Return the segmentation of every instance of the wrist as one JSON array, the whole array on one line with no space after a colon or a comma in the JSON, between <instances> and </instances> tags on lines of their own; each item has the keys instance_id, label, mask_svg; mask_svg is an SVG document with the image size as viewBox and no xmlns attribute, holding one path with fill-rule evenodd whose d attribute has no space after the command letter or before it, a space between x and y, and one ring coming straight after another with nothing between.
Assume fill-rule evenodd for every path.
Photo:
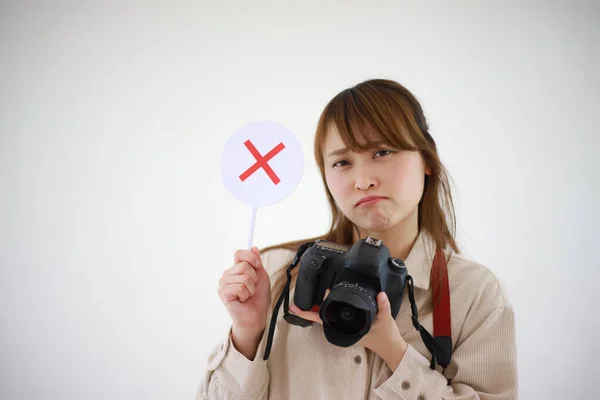
<instances>
[{"instance_id":1,"label":"wrist","mask_svg":"<svg viewBox=\"0 0 600 400\"><path fill-rule=\"evenodd\" d=\"M255 329L249 329L233 326L231 332L231 340L236 350L248 359L252 361L255 357L264 329L259 330Z\"/></svg>"},{"instance_id":2,"label":"wrist","mask_svg":"<svg viewBox=\"0 0 600 400\"><path fill-rule=\"evenodd\" d=\"M264 331L265 327L246 327L233 324L231 329L232 335L241 340L246 341L250 341L259 340L262 335Z\"/></svg>"},{"instance_id":3,"label":"wrist","mask_svg":"<svg viewBox=\"0 0 600 400\"><path fill-rule=\"evenodd\" d=\"M386 364L391 371L395 372L401 362L403 358L406 353L408 346L406 342L403 339L402 341L394 344L390 346L379 354L379 355Z\"/></svg>"}]
</instances>

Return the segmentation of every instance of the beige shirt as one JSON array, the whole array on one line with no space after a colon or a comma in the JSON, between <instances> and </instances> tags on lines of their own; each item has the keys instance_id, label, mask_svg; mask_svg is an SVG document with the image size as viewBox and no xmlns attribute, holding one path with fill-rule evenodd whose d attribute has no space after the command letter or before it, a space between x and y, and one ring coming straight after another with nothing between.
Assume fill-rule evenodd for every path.
<instances>
[{"instance_id":1,"label":"beige shirt","mask_svg":"<svg viewBox=\"0 0 600 400\"><path fill-rule=\"evenodd\" d=\"M517 398L517 380L514 313L505 293L495 276L487 268L454 253L448 263L451 309L453 354L450 365L444 370L438 365L434 371L429 368L431 356L421 339L419 332L412 326L408 289L404 290L400 311L396 319L401 334L408 344L408 349L396 370L392 372L379 356L358 344L344 348L333 345L326 340L322 326L317 324L304 328L289 324L283 319L280 311L270 356L267 361L263 361L268 325L254 360L250 361L236 350L229 335L210 354L203 382L199 386L197 399L300 399L304 400L393 399L417 400L450 399L484 399L505 400ZM409 273L413 278L420 323L433 335L433 324L429 274L434 253L434 243L426 233L421 232L405 262ZM288 266L295 253L287 250L273 250L263 255L263 264L269 273ZM273 293L275 302L280 293Z\"/></svg>"}]
</instances>

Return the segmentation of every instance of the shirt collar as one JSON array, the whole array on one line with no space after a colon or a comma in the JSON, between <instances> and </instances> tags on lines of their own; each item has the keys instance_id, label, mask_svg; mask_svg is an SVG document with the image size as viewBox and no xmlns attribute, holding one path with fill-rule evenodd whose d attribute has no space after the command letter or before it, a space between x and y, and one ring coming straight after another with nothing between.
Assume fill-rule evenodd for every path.
<instances>
[{"instance_id":1,"label":"shirt collar","mask_svg":"<svg viewBox=\"0 0 600 400\"><path fill-rule=\"evenodd\" d=\"M432 237L423 229L421 229L406 259L403 260L407 268L409 274L413 280L414 286L425 290L429 290L431 268L436 248L436 244Z\"/></svg>"}]
</instances>

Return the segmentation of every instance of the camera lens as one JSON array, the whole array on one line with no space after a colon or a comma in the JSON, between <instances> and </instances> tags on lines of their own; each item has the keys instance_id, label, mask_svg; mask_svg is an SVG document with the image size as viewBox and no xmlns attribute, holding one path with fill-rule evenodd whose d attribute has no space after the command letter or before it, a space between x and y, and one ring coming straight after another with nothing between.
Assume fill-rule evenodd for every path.
<instances>
[{"instance_id":1,"label":"camera lens","mask_svg":"<svg viewBox=\"0 0 600 400\"><path fill-rule=\"evenodd\" d=\"M320 315L323 322L323 327L326 338L331 343L339 346L346 347L353 345L363 336L369 331L377 313L377 305L375 300L377 293L374 288L365 282L347 281L342 281L334 286L323 302L320 311Z\"/></svg>"},{"instance_id":2,"label":"camera lens","mask_svg":"<svg viewBox=\"0 0 600 400\"><path fill-rule=\"evenodd\" d=\"M340 333L348 335L356 334L365 329L367 322L366 310L358 309L343 302L338 301L334 301L330 303L325 311L325 317L327 322L331 328Z\"/></svg>"},{"instance_id":3,"label":"camera lens","mask_svg":"<svg viewBox=\"0 0 600 400\"><path fill-rule=\"evenodd\" d=\"M353 309L349 307L345 307L341 310L340 314L342 319L347 321L352 320L353 317L355 313Z\"/></svg>"}]
</instances>

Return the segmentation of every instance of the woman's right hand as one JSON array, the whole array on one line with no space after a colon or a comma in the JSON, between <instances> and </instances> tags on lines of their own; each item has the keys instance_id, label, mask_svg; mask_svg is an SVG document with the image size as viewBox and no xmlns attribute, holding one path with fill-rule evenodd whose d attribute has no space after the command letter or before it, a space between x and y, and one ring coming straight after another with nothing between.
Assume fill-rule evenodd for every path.
<instances>
[{"instance_id":1,"label":"woman's right hand","mask_svg":"<svg viewBox=\"0 0 600 400\"><path fill-rule=\"evenodd\" d=\"M234 265L224 272L219 282L219 296L233 321L232 332L234 337L241 345L253 343L257 345L266 326L266 322L271 303L271 286L269 276L262 263L258 249L254 246L251 250L241 249L236 251L234 257Z\"/></svg>"}]
</instances>

